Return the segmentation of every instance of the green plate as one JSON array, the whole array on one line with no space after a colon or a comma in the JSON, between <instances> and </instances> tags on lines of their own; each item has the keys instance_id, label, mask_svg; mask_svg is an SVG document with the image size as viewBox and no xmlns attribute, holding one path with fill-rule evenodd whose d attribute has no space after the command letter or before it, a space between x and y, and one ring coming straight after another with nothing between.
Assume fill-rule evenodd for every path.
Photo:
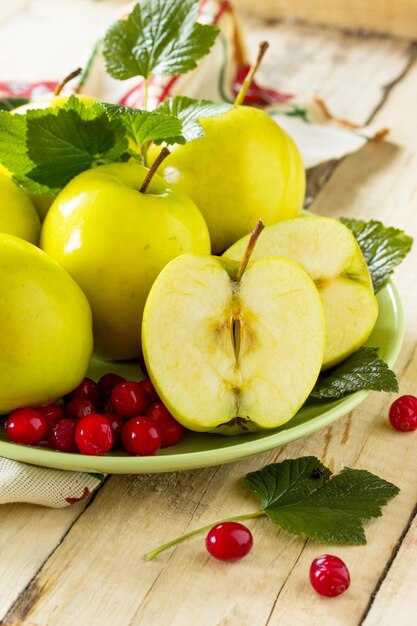
<instances>
[{"instance_id":1,"label":"green plate","mask_svg":"<svg viewBox=\"0 0 417 626\"><path fill-rule=\"evenodd\" d=\"M91 472L132 474L137 473L155 473L194 469L231 462L275 448L306 436L329 425L349 412L366 399L371 392L361 391L338 401L316 401L307 403L292 420L278 429L231 437L201 433L188 433L182 442L177 446L162 450L152 457L134 457L118 453L113 453L100 457L63 453L40 447L31 447L9 443L6 439L4 431L0 431L0 456L50 468ZM379 314L376 326L366 345L380 348L380 356L392 367L401 348L404 331L402 308L398 294L393 284L389 283L378 295L379 307ZM129 378L138 380L143 376L138 365L134 363L112 364L93 359L89 375L97 379L106 372L113 371Z\"/></svg>"}]
</instances>

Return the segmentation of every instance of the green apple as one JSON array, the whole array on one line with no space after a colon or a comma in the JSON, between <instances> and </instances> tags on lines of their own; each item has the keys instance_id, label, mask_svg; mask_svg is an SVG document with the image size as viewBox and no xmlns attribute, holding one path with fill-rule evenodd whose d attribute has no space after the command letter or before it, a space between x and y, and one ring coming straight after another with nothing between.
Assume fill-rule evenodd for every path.
<instances>
[{"instance_id":1,"label":"green apple","mask_svg":"<svg viewBox=\"0 0 417 626\"><path fill-rule=\"evenodd\" d=\"M267 225L298 216L302 207L305 193L305 171L299 152L291 138L262 110L245 106L240 106L216 117L200 120L205 132L204 137L172 149L171 155L166 158L159 171L168 183L186 193L196 204L203 214L209 229L213 253L220 253L242 236L251 230L259 217ZM152 160L157 153L157 148L152 148L149 153Z\"/></svg>"},{"instance_id":2,"label":"green apple","mask_svg":"<svg viewBox=\"0 0 417 626\"><path fill-rule=\"evenodd\" d=\"M20 187L14 183L10 177L0 172L0 233L5 233L10 234L28 241L36 245L38 243L41 225L38 215L31 201Z\"/></svg>"},{"instance_id":3,"label":"green apple","mask_svg":"<svg viewBox=\"0 0 417 626\"><path fill-rule=\"evenodd\" d=\"M48 99L33 101L16 108L10 112L14 114L24 114L33 109L42 109L52 107L63 107L68 100L70 96L59 96L53 96ZM32 202L36 209L41 220L43 221L54 199L50 194L44 193L34 193L24 190ZM96 103L98 99L87 95L78 95L77 98L86 106ZM7 169L0 165L0 170L7 175L11 176Z\"/></svg>"},{"instance_id":4,"label":"green apple","mask_svg":"<svg viewBox=\"0 0 417 626\"><path fill-rule=\"evenodd\" d=\"M269 257L284 257L299 263L310 275L318 288L323 304L326 322L326 341L323 364L323 369L337 364L359 348L367 339L371 333L378 315L378 303L373 291L371 278L365 259L351 231L338 220L320 217L294 219L271 226L265 229L253 254L253 260ZM224 256L229 259L239 259L248 242L249 235L236 243L225 252Z\"/></svg>"},{"instance_id":5,"label":"green apple","mask_svg":"<svg viewBox=\"0 0 417 626\"><path fill-rule=\"evenodd\" d=\"M240 281L237 274L238 263L217 257L189 254L173 260L161 273L152 287L144 311L142 331L143 352L148 372L162 400L178 421L192 430L228 434L278 427L292 418L311 392L321 368L324 345L324 317L320 297L312 280L300 266L287 259L264 259L249 264Z\"/></svg>"},{"instance_id":6,"label":"green apple","mask_svg":"<svg viewBox=\"0 0 417 626\"><path fill-rule=\"evenodd\" d=\"M41 247L64 267L84 291L91 305L93 313L95 352L103 358L118 360L136 358L140 353L140 330L142 313L147 295L156 277L166 264L177 256L187 252L209 253L210 243L206 224L200 212L191 200L179 191L172 189L156 174L145 193L139 191L149 170L133 161L96 167L75 177L57 196L44 222L41 235Z\"/></svg>"},{"instance_id":7,"label":"green apple","mask_svg":"<svg viewBox=\"0 0 417 626\"><path fill-rule=\"evenodd\" d=\"M38 248L12 235L0 234L0 414L5 414L16 408L50 403L61 397L79 384L87 372L92 350L92 323L91 312L87 299L71 277L54 261Z\"/></svg>"}]
</instances>

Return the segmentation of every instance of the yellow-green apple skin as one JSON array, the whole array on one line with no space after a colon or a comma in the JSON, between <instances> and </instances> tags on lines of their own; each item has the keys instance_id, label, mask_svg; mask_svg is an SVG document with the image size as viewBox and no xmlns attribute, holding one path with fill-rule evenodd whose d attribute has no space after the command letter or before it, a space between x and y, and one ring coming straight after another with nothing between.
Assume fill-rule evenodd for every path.
<instances>
[{"instance_id":1,"label":"yellow-green apple skin","mask_svg":"<svg viewBox=\"0 0 417 626\"><path fill-rule=\"evenodd\" d=\"M91 305L93 313L95 352L103 358L114 360L123 360L137 357L140 353L140 330L143 307L152 284L165 265L178 255L189 252L209 253L210 243L207 227L200 212L192 201L179 191L170 188L163 179L155 175L145 194L139 191L148 170L134 161L130 162L99 166L75 177L60 193L52 205L42 228L41 247L64 267L82 288Z\"/></svg>"},{"instance_id":2,"label":"yellow-green apple skin","mask_svg":"<svg viewBox=\"0 0 417 626\"><path fill-rule=\"evenodd\" d=\"M53 96L48 99L33 101L16 108L11 111L11 113L24 114L33 109L42 109L52 107L62 108L68 100L70 96L59 95L61 96ZM43 221L54 199L50 194L44 193L33 193L27 190L24 190L29 197L36 209L41 220ZM97 99L87 95L78 95L77 98L86 106L96 103ZM9 171L1 166L1 171L3 171L10 176Z\"/></svg>"},{"instance_id":3,"label":"yellow-green apple skin","mask_svg":"<svg viewBox=\"0 0 417 626\"><path fill-rule=\"evenodd\" d=\"M277 427L291 419L307 398L317 379L322 363L325 333L323 308L317 289L308 274L298 265L286 259L264 259L249 264L239 284L235 279L238 263L216 257L188 254L173 260L161 273L151 289L144 311L142 331L143 352L147 370L161 398L176 419L189 429L229 435Z\"/></svg>"},{"instance_id":4,"label":"yellow-green apple skin","mask_svg":"<svg viewBox=\"0 0 417 626\"><path fill-rule=\"evenodd\" d=\"M36 245L38 244L41 226L39 218L34 206L22 189L17 185L13 181L10 177L0 172L0 233L6 233L19 237Z\"/></svg>"},{"instance_id":5,"label":"yellow-green apple skin","mask_svg":"<svg viewBox=\"0 0 417 626\"><path fill-rule=\"evenodd\" d=\"M358 244L350 230L338 220L321 217L304 218L304 217L273 225L264 229L251 258L258 259L277 256L289 258L303 266L315 282L323 303L326 322L326 341L323 364L323 370L339 363L365 343L372 331L378 317L378 303L373 290L371 277L365 260ZM223 255L229 259L239 259L246 247L250 236L246 236L228 249Z\"/></svg>"},{"instance_id":6,"label":"yellow-green apple skin","mask_svg":"<svg viewBox=\"0 0 417 626\"><path fill-rule=\"evenodd\" d=\"M208 225L213 253L220 253L252 229L260 218L267 225L298 216L303 204L305 192L305 170L298 150L292 140L265 112L255 108L240 106L222 115L200 120L205 132L204 137L173 148L170 156L164 160L159 172L169 184L179 188L194 201L203 214ZM151 160L160 151L153 147L150 152Z\"/></svg>"},{"instance_id":7,"label":"yellow-green apple skin","mask_svg":"<svg viewBox=\"0 0 417 626\"><path fill-rule=\"evenodd\" d=\"M73 279L53 260L37 247L12 235L0 234L0 414L6 414L15 408L47 404L58 399L78 385L85 375L90 361L93 345L91 312L87 299Z\"/></svg>"}]
</instances>

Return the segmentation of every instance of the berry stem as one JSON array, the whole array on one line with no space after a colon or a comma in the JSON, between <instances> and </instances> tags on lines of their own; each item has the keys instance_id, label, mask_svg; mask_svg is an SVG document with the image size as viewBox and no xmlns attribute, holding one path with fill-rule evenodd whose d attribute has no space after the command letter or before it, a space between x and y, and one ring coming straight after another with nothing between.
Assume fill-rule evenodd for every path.
<instances>
[{"instance_id":1,"label":"berry stem","mask_svg":"<svg viewBox=\"0 0 417 626\"><path fill-rule=\"evenodd\" d=\"M269 46L268 42L264 41L259 45L259 49L257 58L255 62L251 67L245 79L235 100L234 104L237 106L241 105L244 101L246 94L259 67L261 63L265 53Z\"/></svg>"},{"instance_id":2,"label":"berry stem","mask_svg":"<svg viewBox=\"0 0 417 626\"><path fill-rule=\"evenodd\" d=\"M167 147L163 147L160 152L158 156L150 168L144 180L140 189L140 193L145 193L152 179L158 168L162 162L170 153Z\"/></svg>"},{"instance_id":3,"label":"berry stem","mask_svg":"<svg viewBox=\"0 0 417 626\"><path fill-rule=\"evenodd\" d=\"M243 256L240 264L238 270L236 277L236 282L240 282L254 249L258 239L262 231L265 227L263 221L259 219L251 235L246 249Z\"/></svg>"},{"instance_id":4,"label":"berry stem","mask_svg":"<svg viewBox=\"0 0 417 626\"><path fill-rule=\"evenodd\" d=\"M75 78L81 75L82 73L82 68L79 67L64 78L56 87L54 91L54 96L59 96L62 91L62 90L66 84Z\"/></svg>"},{"instance_id":5,"label":"berry stem","mask_svg":"<svg viewBox=\"0 0 417 626\"><path fill-rule=\"evenodd\" d=\"M156 549L147 553L144 555L146 560L151 560L165 550L196 535L209 530L218 524L226 522L239 521L257 518L265 515L263 510L252 513L250 513L223 519L217 522L209 524L198 529L185 534L170 541L162 545Z\"/></svg>"}]
</instances>

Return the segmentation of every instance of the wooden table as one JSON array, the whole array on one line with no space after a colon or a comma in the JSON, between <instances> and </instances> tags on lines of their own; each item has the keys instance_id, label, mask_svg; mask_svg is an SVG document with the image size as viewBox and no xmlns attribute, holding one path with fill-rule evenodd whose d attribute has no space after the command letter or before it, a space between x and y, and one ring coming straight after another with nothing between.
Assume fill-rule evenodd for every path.
<instances>
[{"instance_id":1,"label":"wooden table","mask_svg":"<svg viewBox=\"0 0 417 626\"><path fill-rule=\"evenodd\" d=\"M393 397L375 393L362 406L327 429L280 449L233 464L185 473L143 476L112 476L89 501L59 511L26 505L9 505L0 507L0 616L5 624L40 626L130 626L317 626L410 626L417 623L416 581L417 577L416 461L417 435L396 433L387 424L387 411ZM313 210L322 215L378 218L417 236L417 47L403 40L303 26L249 22L247 28L252 49L261 38L269 38L272 47L262 72L271 84L291 92L312 92L321 95L336 113L362 123L368 121L391 129L388 141L368 144L364 149L340 162L321 167L310 175L309 192ZM211 521L250 510L256 505L242 487L241 476L274 461L309 454L316 455L336 471L345 466L367 469L399 485L402 492L386 509L383 517L367 524L368 545L362 547L326 547L281 532L264 519L249 523L255 534L255 548L245 560L232 565L219 564L206 555L201 537L190 541L148 563L143 560L143 553L161 542ZM29 79L62 77L77 64L92 40L123 3L118 0L14 0L0 7L0 36L1 78ZM404 303L407 326L405 343L395 369L400 377L401 393L417 393L417 310L416 247L413 254L397 272L395 280ZM323 599L313 592L308 581L308 566L314 557L329 550L344 559L350 568L352 582L350 590L338 599Z\"/></svg>"}]
</instances>

